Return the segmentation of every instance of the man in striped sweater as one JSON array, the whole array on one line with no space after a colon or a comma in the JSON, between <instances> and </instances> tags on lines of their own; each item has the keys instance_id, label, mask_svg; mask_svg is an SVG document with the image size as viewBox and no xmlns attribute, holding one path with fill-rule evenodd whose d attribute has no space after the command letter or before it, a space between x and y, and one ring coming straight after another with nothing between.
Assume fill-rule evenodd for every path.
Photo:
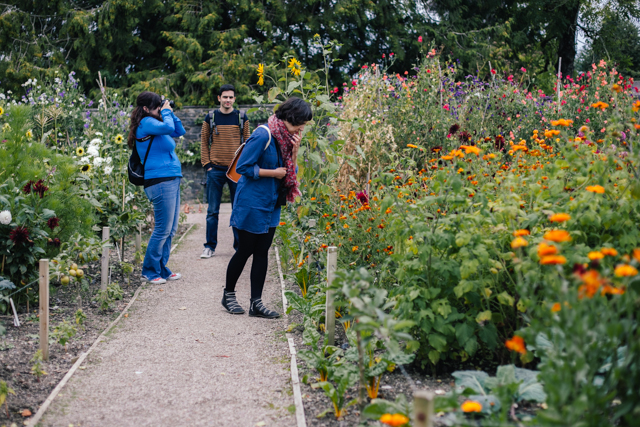
<instances>
[{"instance_id":1,"label":"man in striped sweater","mask_svg":"<svg viewBox=\"0 0 640 427\"><path fill-rule=\"evenodd\" d=\"M206 224L206 242L200 258L208 258L213 257L217 244L218 221L220 204L224 185L227 184L229 188L232 207L234 202L236 184L225 176L229 165L233 160L235 152L242 142L246 141L250 135L249 121L245 114L233 108L235 100L235 89L233 85L227 84L220 88L218 98L220 108L207 114L203 123L201 133L201 162L207 173L207 182L206 186L208 205ZM237 249L238 239L236 231L234 229L234 249Z\"/></svg>"}]
</instances>

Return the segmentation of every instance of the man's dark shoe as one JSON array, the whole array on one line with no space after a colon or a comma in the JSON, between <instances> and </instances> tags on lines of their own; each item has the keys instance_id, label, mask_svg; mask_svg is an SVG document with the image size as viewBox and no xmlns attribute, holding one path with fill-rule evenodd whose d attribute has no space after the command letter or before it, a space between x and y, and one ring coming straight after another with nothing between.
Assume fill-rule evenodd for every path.
<instances>
[{"instance_id":1,"label":"man's dark shoe","mask_svg":"<svg viewBox=\"0 0 640 427\"><path fill-rule=\"evenodd\" d=\"M273 319L281 317L278 312L267 309L263 304L261 299L250 300L250 305L249 316L254 317L259 317Z\"/></svg>"},{"instance_id":2,"label":"man's dark shoe","mask_svg":"<svg viewBox=\"0 0 640 427\"><path fill-rule=\"evenodd\" d=\"M225 290L223 290L223 295L222 304L225 309L232 314L244 314L245 310L241 307L237 301L235 292L228 292Z\"/></svg>"}]
</instances>

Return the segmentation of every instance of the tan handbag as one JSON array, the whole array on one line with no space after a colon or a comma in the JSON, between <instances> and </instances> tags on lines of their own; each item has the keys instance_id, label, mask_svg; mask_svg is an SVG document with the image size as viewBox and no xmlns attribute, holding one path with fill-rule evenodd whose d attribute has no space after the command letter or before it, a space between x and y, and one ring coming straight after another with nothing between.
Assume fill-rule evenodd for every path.
<instances>
[{"instance_id":1,"label":"tan handbag","mask_svg":"<svg viewBox=\"0 0 640 427\"><path fill-rule=\"evenodd\" d=\"M236 183L238 182L241 176L236 170L236 166L246 144L246 142L240 145L236 151L233 159L231 163L228 167L226 174L227 178ZM269 135L269 139L264 149L265 151L270 144L271 140L271 133L267 125L262 125L258 127L266 129Z\"/></svg>"}]
</instances>

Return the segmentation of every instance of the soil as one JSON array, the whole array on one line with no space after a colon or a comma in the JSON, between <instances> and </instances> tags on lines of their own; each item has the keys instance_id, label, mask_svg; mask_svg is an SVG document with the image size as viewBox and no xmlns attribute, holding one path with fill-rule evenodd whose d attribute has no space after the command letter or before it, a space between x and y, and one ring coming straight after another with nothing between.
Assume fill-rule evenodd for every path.
<instances>
[{"instance_id":1,"label":"soil","mask_svg":"<svg viewBox=\"0 0 640 427\"><path fill-rule=\"evenodd\" d=\"M35 413L83 352L87 351L98 337L126 306L140 284L141 265L133 263L135 249L132 241L125 249L125 261L134 264L134 270L131 274L129 284L120 267L118 255L112 249L110 258L111 274L111 283L119 283L123 291L122 299L114 302L108 310L102 310L93 297L100 288L101 267L99 261L80 266L90 280L90 288L82 290L80 283L63 286L52 282L50 289L50 332L49 361L42 362L42 370L47 373L38 379L30 370L34 364L31 360L39 347L39 329L38 308L31 306L28 313L25 307L16 307L21 327L14 327L13 316L0 316L0 324L6 328L6 334L0 337L0 378L16 393L7 395L9 418L4 404L0 411L0 427L14 423L20 424ZM51 333L56 325L60 324L64 319L76 327L77 331L65 347L52 340ZM76 324L75 313L81 308L86 318L81 326ZM175 243L189 225L180 224ZM142 241L146 242L149 236L142 235Z\"/></svg>"}]
</instances>

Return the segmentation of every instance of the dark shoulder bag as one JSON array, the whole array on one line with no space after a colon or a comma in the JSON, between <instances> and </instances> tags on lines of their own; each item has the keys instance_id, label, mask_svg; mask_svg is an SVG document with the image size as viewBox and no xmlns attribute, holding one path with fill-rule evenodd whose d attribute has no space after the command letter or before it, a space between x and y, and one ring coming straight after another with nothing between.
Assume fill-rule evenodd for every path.
<instances>
[{"instance_id":1,"label":"dark shoulder bag","mask_svg":"<svg viewBox=\"0 0 640 427\"><path fill-rule=\"evenodd\" d=\"M144 186L144 164L146 164L147 158L149 154L151 146L155 136L150 135L141 139L136 138L136 142L142 142L146 141L150 139L149 145L146 151L144 161L142 164L136 147L133 148L128 164L128 175L129 181L133 184L137 186Z\"/></svg>"}]
</instances>

